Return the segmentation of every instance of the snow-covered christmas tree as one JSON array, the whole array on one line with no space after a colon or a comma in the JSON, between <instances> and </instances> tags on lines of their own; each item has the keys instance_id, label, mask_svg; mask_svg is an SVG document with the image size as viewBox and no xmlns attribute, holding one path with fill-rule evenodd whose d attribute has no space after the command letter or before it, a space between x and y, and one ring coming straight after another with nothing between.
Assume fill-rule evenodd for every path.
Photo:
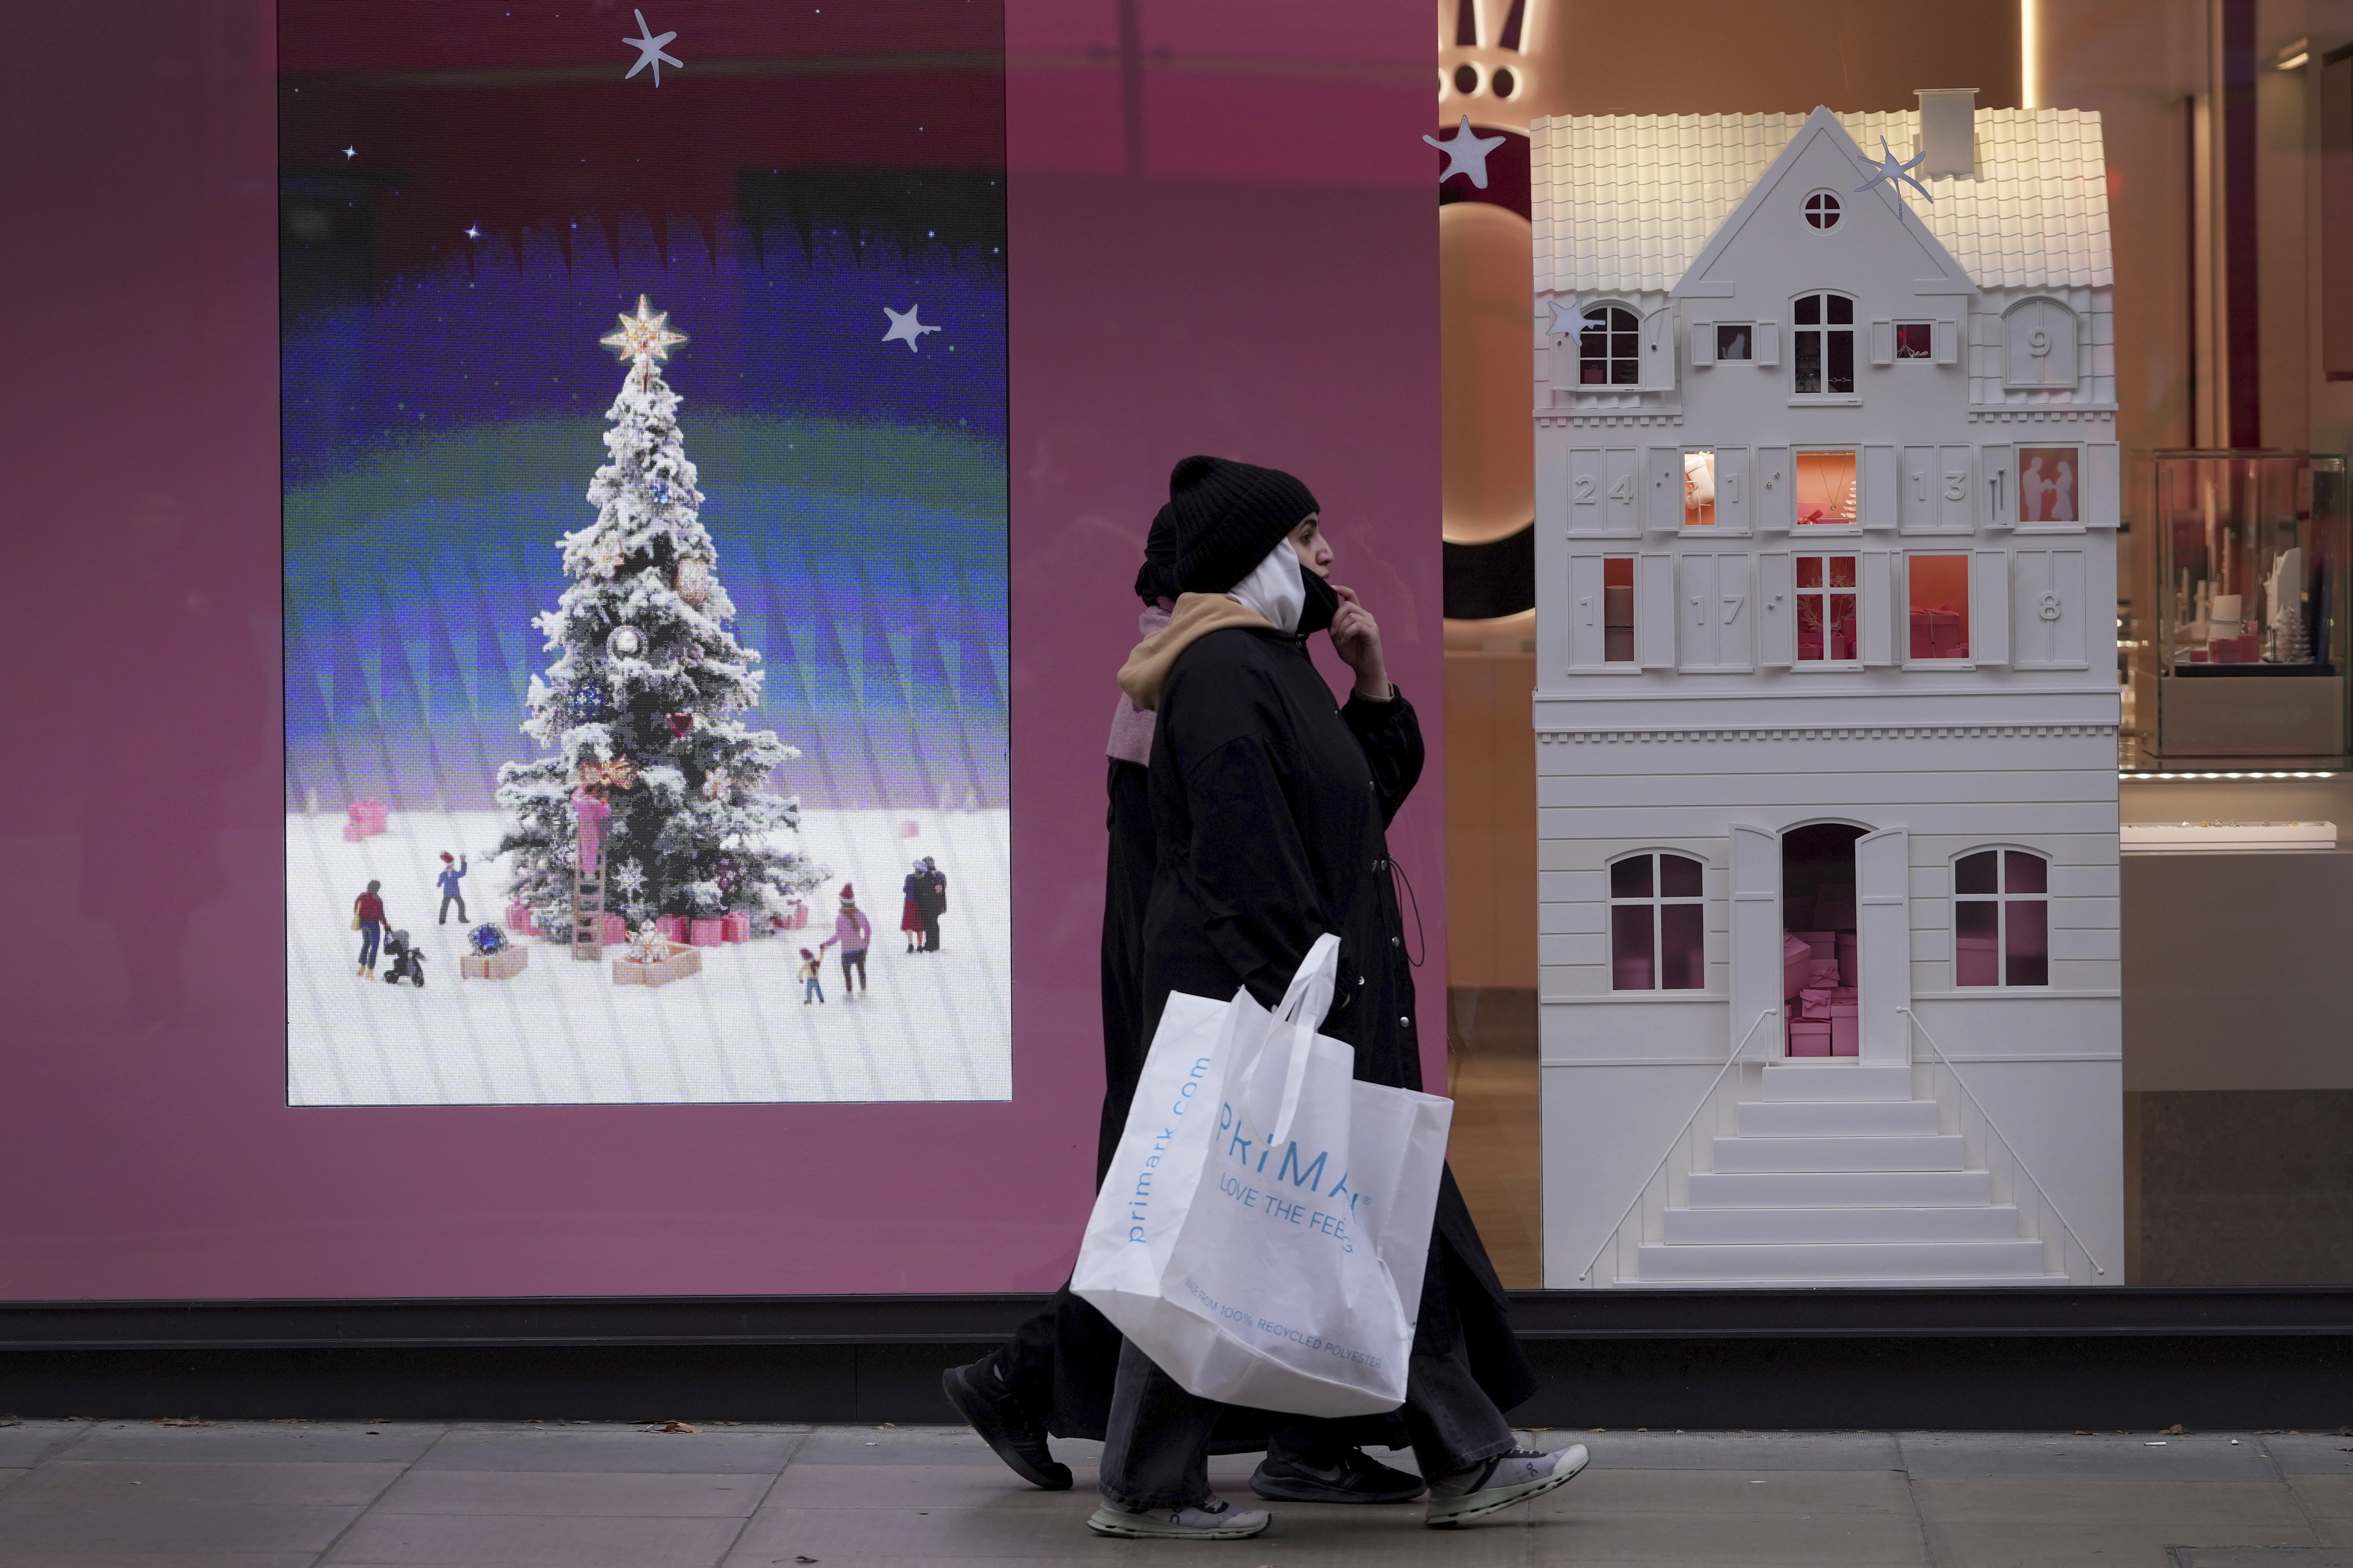
<instances>
[{"instance_id":1,"label":"snow-covered christmas tree","mask_svg":"<svg viewBox=\"0 0 2353 1568\"><path fill-rule=\"evenodd\" d=\"M501 767L498 801L517 817L498 848L511 868L510 899L531 907L540 931L570 931L580 857L576 797L610 808L599 832L606 906L637 928L657 916L751 915L753 928L828 875L786 845L798 824L798 803L768 789L772 770L800 754L770 731L748 730L734 715L757 704L764 679L759 655L733 634L733 604L716 576L717 550L697 514L702 499L674 416L681 400L659 372L672 346L686 342L643 298L602 341L629 365L603 439L609 456L586 492L596 521L560 541L567 585L554 610L535 618L555 659L531 684L522 731L555 754Z\"/></svg>"}]
</instances>

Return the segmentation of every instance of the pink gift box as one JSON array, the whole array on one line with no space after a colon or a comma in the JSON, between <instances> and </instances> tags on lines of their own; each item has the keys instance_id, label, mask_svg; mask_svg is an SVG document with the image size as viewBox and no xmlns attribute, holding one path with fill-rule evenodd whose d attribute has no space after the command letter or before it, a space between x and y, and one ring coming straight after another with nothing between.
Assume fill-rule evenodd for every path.
<instances>
[{"instance_id":1,"label":"pink gift box","mask_svg":"<svg viewBox=\"0 0 2353 1568\"><path fill-rule=\"evenodd\" d=\"M810 923L809 909L806 901L797 900L780 921L780 928L790 930L807 929Z\"/></svg>"},{"instance_id":2,"label":"pink gift box","mask_svg":"<svg viewBox=\"0 0 2353 1568\"><path fill-rule=\"evenodd\" d=\"M1813 951L1808 942L1797 935L1785 933L1784 954L1784 995L1793 995L1807 984L1810 971Z\"/></svg>"},{"instance_id":3,"label":"pink gift box","mask_svg":"<svg viewBox=\"0 0 2353 1568\"><path fill-rule=\"evenodd\" d=\"M628 942L628 933L624 920L617 914L607 910L599 917L598 940L602 945L621 945Z\"/></svg>"},{"instance_id":4,"label":"pink gift box","mask_svg":"<svg viewBox=\"0 0 2353 1568\"><path fill-rule=\"evenodd\" d=\"M1841 981L1840 967L1835 958L1827 959L1817 957L1810 961L1806 988L1829 990L1835 987Z\"/></svg>"},{"instance_id":5,"label":"pink gift box","mask_svg":"<svg viewBox=\"0 0 2353 1568\"><path fill-rule=\"evenodd\" d=\"M1799 1018L1806 1021L1822 1021L1831 1018L1833 1003L1831 992L1828 989L1810 986L1799 992Z\"/></svg>"},{"instance_id":6,"label":"pink gift box","mask_svg":"<svg viewBox=\"0 0 2353 1568\"><path fill-rule=\"evenodd\" d=\"M657 929L667 941L682 944L688 942L688 922L685 916L673 914L665 914L657 917L654 923Z\"/></svg>"},{"instance_id":7,"label":"pink gift box","mask_svg":"<svg viewBox=\"0 0 2353 1568\"><path fill-rule=\"evenodd\" d=\"M1788 933L1809 943L1812 957L1818 960L1835 960L1837 932L1830 931L1806 931Z\"/></svg>"},{"instance_id":8,"label":"pink gift box","mask_svg":"<svg viewBox=\"0 0 2353 1568\"><path fill-rule=\"evenodd\" d=\"M746 914L738 912L722 916L722 934L723 942L736 943L748 942L750 938L750 917Z\"/></svg>"},{"instance_id":9,"label":"pink gift box","mask_svg":"<svg viewBox=\"0 0 2353 1568\"><path fill-rule=\"evenodd\" d=\"M690 922L688 940L691 945L698 947L718 946L723 944L722 921L717 918L696 918Z\"/></svg>"},{"instance_id":10,"label":"pink gift box","mask_svg":"<svg viewBox=\"0 0 2353 1568\"><path fill-rule=\"evenodd\" d=\"M528 934L538 934L530 906L519 902L509 905L506 911L506 923L509 930Z\"/></svg>"},{"instance_id":11,"label":"pink gift box","mask_svg":"<svg viewBox=\"0 0 2353 1568\"><path fill-rule=\"evenodd\" d=\"M1852 1058L1859 1056L1859 1018L1852 1006L1842 1009L1833 1006L1829 1022L1831 1039L1830 1056Z\"/></svg>"},{"instance_id":12,"label":"pink gift box","mask_svg":"<svg viewBox=\"0 0 2353 1568\"><path fill-rule=\"evenodd\" d=\"M1837 966L1839 978L1841 984L1850 987L1859 984L1859 939L1854 932L1841 932L1837 940Z\"/></svg>"},{"instance_id":13,"label":"pink gift box","mask_svg":"<svg viewBox=\"0 0 2353 1568\"><path fill-rule=\"evenodd\" d=\"M1827 1057L1832 1054L1832 1025L1829 1022L1797 1021L1788 1025L1788 1054L1793 1057Z\"/></svg>"}]
</instances>

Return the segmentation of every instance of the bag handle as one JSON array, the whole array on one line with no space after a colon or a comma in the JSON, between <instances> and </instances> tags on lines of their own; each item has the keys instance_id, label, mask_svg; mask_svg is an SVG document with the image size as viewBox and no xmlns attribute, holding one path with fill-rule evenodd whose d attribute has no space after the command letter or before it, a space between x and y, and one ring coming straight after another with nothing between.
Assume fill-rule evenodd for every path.
<instances>
[{"instance_id":1,"label":"bag handle","mask_svg":"<svg viewBox=\"0 0 2353 1568\"><path fill-rule=\"evenodd\" d=\"M1280 1096L1271 1122L1263 1121L1271 1145L1285 1140L1303 1093L1304 1076L1317 1033L1330 1007L1335 986L1340 942L1335 933L1320 934L1302 962L1250 1058L1236 1065L1246 1077L1243 1094L1255 1120L1260 1116L1261 1084L1278 1037L1284 1045Z\"/></svg>"}]
</instances>

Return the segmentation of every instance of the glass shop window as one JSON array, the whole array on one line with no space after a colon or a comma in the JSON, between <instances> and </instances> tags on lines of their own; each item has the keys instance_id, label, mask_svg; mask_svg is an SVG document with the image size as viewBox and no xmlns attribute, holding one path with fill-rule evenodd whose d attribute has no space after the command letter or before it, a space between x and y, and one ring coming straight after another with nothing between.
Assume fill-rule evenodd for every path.
<instances>
[{"instance_id":1,"label":"glass shop window","mask_svg":"<svg viewBox=\"0 0 2353 1568\"><path fill-rule=\"evenodd\" d=\"M1847 296L1828 292L1800 296L1794 303L1794 392L1800 395L1852 395L1855 389L1854 300Z\"/></svg>"},{"instance_id":2,"label":"glass shop window","mask_svg":"<svg viewBox=\"0 0 2353 1568\"><path fill-rule=\"evenodd\" d=\"M1683 522L1686 527L1712 527L1716 521L1715 500L1716 465L1713 451L1692 451L1684 454L1685 483L1685 502Z\"/></svg>"},{"instance_id":3,"label":"glass shop window","mask_svg":"<svg viewBox=\"0 0 2353 1568\"><path fill-rule=\"evenodd\" d=\"M1751 323L1717 323L1716 328L1715 359L1719 362L1746 362L1752 359L1753 327Z\"/></svg>"},{"instance_id":4,"label":"glass shop window","mask_svg":"<svg viewBox=\"0 0 2353 1568\"><path fill-rule=\"evenodd\" d=\"M1857 558L1851 555L1820 556L1800 555L1795 559L1798 624L1798 664L1852 663L1857 660Z\"/></svg>"},{"instance_id":5,"label":"glass shop window","mask_svg":"<svg viewBox=\"0 0 2353 1568\"><path fill-rule=\"evenodd\" d=\"M1955 980L1957 987L2045 986L2049 984L2048 861L2026 851L1989 849L1962 856L1955 865Z\"/></svg>"},{"instance_id":6,"label":"glass shop window","mask_svg":"<svg viewBox=\"0 0 2353 1568\"><path fill-rule=\"evenodd\" d=\"M1899 361L1911 360L1928 361L1933 359L1933 323L1926 321L1899 321L1894 324L1894 357Z\"/></svg>"},{"instance_id":7,"label":"glass shop window","mask_svg":"<svg viewBox=\"0 0 2353 1568\"><path fill-rule=\"evenodd\" d=\"M2081 520L2077 501L2081 453L2078 447L2021 447L2017 453L2019 518L2021 523L2073 523Z\"/></svg>"},{"instance_id":8,"label":"glass shop window","mask_svg":"<svg viewBox=\"0 0 2353 1568\"><path fill-rule=\"evenodd\" d=\"M1906 559L1909 618L1908 658L1912 660L1967 660L1969 657L1969 557L1965 554L1915 554Z\"/></svg>"},{"instance_id":9,"label":"glass shop window","mask_svg":"<svg viewBox=\"0 0 2353 1568\"><path fill-rule=\"evenodd\" d=\"M1704 904L1700 861L1679 854L1648 852L1612 862L1609 868L1612 986L1616 991L1699 990L1704 986Z\"/></svg>"},{"instance_id":10,"label":"glass shop window","mask_svg":"<svg viewBox=\"0 0 2353 1568\"><path fill-rule=\"evenodd\" d=\"M1800 526L1852 525L1856 520L1857 459L1853 450L1839 451L1800 451L1794 456L1796 520Z\"/></svg>"},{"instance_id":11,"label":"glass shop window","mask_svg":"<svg viewBox=\"0 0 2353 1568\"><path fill-rule=\"evenodd\" d=\"M1635 661L1634 618L1634 561L1632 557L1608 557L1603 562L1603 657L1606 663L1631 663Z\"/></svg>"},{"instance_id":12,"label":"glass shop window","mask_svg":"<svg viewBox=\"0 0 2353 1568\"><path fill-rule=\"evenodd\" d=\"M1638 385L1641 380L1639 321L1631 310L1618 306L1597 306L1585 310L1579 339L1579 384L1585 385Z\"/></svg>"}]
</instances>

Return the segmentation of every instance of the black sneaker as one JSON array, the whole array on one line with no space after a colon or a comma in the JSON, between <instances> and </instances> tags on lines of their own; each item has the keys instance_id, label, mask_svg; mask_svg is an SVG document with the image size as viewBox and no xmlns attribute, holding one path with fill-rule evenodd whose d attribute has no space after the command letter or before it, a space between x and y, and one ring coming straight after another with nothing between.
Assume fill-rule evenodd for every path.
<instances>
[{"instance_id":1,"label":"black sneaker","mask_svg":"<svg viewBox=\"0 0 2353 1568\"><path fill-rule=\"evenodd\" d=\"M1425 1482L1416 1475L1381 1464L1359 1449L1348 1448L1333 1453L1293 1455L1270 1452L1250 1478L1250 1489L1261 1498L1276 1500L1353 1504L1402 1503L1420 1496Z\"/></svg>"},{"instance_id":2,"label":"black sneaker","mask_svg":"<svg viewBox=\"0 0 2353 1568\"><path fill-rule=\"evenodd\" d=\"M1050 1458L1046 1430L1017 1400L987 1390L995 1380L986 1360L965 1366L948 1369L943 1375L943 1389L956 1410L1008 1468L1033 1486L1050 1490L1069 1489L1073 1484L1070 1468Z\"/></svg>"}]
</instances>

